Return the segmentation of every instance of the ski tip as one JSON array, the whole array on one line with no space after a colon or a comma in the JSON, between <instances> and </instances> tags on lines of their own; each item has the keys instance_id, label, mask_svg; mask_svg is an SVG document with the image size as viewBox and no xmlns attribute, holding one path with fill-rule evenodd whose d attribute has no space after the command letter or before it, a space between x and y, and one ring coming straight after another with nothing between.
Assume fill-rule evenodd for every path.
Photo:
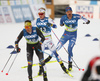
<instances>
[{"instance_id":1,"label":"ski tip","mask_svg":"<svg viewBox=\"0 0 100 81\"><path fill-rule=\"evenodd\" d=\"M79 71L81 70L80 68Z\"/></svg>"},{"instance_id":2,"label":"ski tip","mask_svg":"<svg viewBox=\"0 0 100 81\"><path fill-rule=\"evenodd\" d=\"M32 78L36 78L40 76L44 76L42 75L37 75Z\"/></svg>"},{"instance_id":3,"label":"ski tip","mask_svg":"<svg viewBox=\"0 0 100 81\"><path fill-rule=\"evenodd\" d=\"M8 75L8 73L5 74Z\"/></svg>"},{"instance_id":4,"label":"ski tip","mask_svg":"<svg viewBox=\"0 0 100 81\"><path fill-rule=\"evenodd\" d=\"M72 77L74 77L72 75L68 73L69 76Z\"/></svg>"},{"instance_id":5,"label":"ski tip","mask_svg":"<svg viewBox=\"0 0 100 81\"><path fill-rule=\"evenodd\" d=\"M3 71L4 70L0 71L3 72Z\"/></svg>"},{"instance_id":6,"label":"ski tip","mask_svg":"<svg viewBox=\"0 0 100 81\"><path fill-rule=\"evenodd\" d=\"M23 66L25 67L20 67L23 68L27 68L29 66Z\"/></svg>"}]
</instances>

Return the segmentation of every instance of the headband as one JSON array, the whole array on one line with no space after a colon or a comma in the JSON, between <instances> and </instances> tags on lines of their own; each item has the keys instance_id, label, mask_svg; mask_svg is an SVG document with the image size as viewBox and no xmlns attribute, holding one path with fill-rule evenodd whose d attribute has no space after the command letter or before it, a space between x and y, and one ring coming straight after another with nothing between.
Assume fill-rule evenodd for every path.
<instances>
[{"instance_id":1,"label":"headband","mask_svg":"<svg viewBox=\"0 0 100 81\"><path fill-rule=\"evenodd\" d=\"M26 21L25 26L31 26L31 22L27 22Z\"/></svg>"},{"instance_id":2,"label":"headband","mask_svg":"<svg viewBox=\"0 0 100 81\"><path fill-rule=\"evenodd\" d=\"M39 8L38 13L43 12L41 13L45 13L45 10L44 9L40 9Z\"/></svg>"}]
</instances>

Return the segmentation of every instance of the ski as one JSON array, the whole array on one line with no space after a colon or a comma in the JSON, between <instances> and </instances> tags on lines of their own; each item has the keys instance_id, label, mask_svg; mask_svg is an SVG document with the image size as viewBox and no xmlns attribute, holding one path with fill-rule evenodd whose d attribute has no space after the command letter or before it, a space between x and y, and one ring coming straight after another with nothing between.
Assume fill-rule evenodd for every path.
<instances>
[{"instance_id":1,"label":"ski","mask_svg":"<svg viewBox=\"0 0 100 81\"><path fill-rule=\"evenodd\" d=\"M67 74L71 77L74 77L69 73ZM64 74L66 74L65 72Z\"/></svg>"},{"instance_id":2,"label":"ski","mask_svg":"<svg viewBox=\"0 0 100 81\"><path fill-rule=\"evenodd\" d=\"M51 63L54 63L58 61L56 60L54 61L50 61L45 64ZM38 66L40 64L38 63L34 64L31 66ZM27 68L29 66L22 66L24 67L20 67L23 68Z\"/></svg>"},{"instance_id":3,"label":"ski","mask_svg":"<svg viewBox=\"0 0 100 81\"><path fill-rule=\"evenodd\" d=\"M73 77L70 73L66 73L71 77Z\"/></svg>"},{"instance_id":4,"label":"ski","mask_svg":"<svg viewBox=\"0 0 100 81\"><path fill-rule=\"evenodd\" d=\"M70 71L68 72L74 72L72 71L74 70ZM65 71L64 74L66 74Z\"/></svg>"},{"instance_id":5,"label":"ski","mask_svg":"<svg viewBox=\"0 0 100 81\"><path fill-rule=\"evenodd\" d=\"M32 78L37 78L41 76L44 76L42 75L37 75ZM70 73L66 73L71 77L73 77Z\"/></svg>"},{"instance_id":6,"label":"ski","mask_svg":"<svg viewBox=\"0 0 100 81\"><path fill-rule=\"evenodd\" d=\"M32 78L36 78L40 76L44 76L42 75L37 75Z\"/></svg>"},{"instance_id":7,"label":"ski","mask_svg":"<svg viewBox=\"0 0 100 81\"><path fill-rule=\"evenodd\" d=\"M69 72L67 69L66 72L70 77L73 77Z\"/></svg>"}]
</instances>

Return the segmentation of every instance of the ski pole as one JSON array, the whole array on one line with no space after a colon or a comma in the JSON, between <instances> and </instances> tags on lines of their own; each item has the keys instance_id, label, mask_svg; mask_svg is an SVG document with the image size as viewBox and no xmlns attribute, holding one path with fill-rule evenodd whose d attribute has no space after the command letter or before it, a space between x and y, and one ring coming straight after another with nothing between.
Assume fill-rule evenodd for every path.
<instances>
[{"instance_id":1,"label":"ski pole","mask_svg":"<svg viewBox=\"0 0 100 81\"><path fill-rule=\"evenodd\" d=\"M3 68L1 72L3 72L10 59L12 55L13 54L11 54Z\"/></svg>"},{"instance_id":2,"label":"ski pole","mask_svg":"<svg viewBox=\"0 0 100 81\"><path fill-rule=\"evenodd\" d=\"M52 57L56 58L56 57L50 54L39 49L38 48L39 51L44 53ZM63 60L62 61L68 64L69 63ZM84 69L79 68L79 69L84 71ZM77 68L77 66L73 65L71 66L73 66Z\"/></svg>"},{"instance_id":3,"label":"ski pole","mask_svg":"<svg viewBox=\"0 0 100 81\"><path fill-rule=\"evenodd\" d=\"M52 31L53 33L58 40L61 44L64 49L70 57L71 57L67 50L66 49L62 44L57 36L54 32L52 29ZM74 58L71 58L74 63L79 70L81 70L73 59ZM82 70L84 70L83 68Z\"/></svg>"},{"instance_id":4,"label":"ski pole","mask_svg":"<svg viewBox=\"0 0 100 81\"><path fill-rule=\"evenodd\" d=\"M9 61L12 55L13 54L11 54L3 68L1 72L3 72ZM15 52L15 47L14 50Z\"/></svg>"},{"instance_id":5,"label":"ski pole","mask_svg":"<svg viewBox=\"0 0 100 81\"><path fill-rule=\"evenodd\" d=\"M11 65L6 74L7 76L12 66L13 65L18 54L17 53Z\"/></svg>"}]
</instances>

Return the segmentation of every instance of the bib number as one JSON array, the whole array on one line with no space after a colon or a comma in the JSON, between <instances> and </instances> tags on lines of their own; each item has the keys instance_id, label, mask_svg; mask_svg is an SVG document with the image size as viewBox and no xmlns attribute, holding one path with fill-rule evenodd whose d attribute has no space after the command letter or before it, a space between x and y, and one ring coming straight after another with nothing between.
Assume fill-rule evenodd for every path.
<instances>
[{"instance_id":1,"label":"bib number","mask_svg":"<svg viewBox=\"0 0 100 81\"><path fill-rule=\"evenodd\" d=\"M40 30L44 32L46 32L46 27L41 27Z\"/></svg>"}]
</instances>

